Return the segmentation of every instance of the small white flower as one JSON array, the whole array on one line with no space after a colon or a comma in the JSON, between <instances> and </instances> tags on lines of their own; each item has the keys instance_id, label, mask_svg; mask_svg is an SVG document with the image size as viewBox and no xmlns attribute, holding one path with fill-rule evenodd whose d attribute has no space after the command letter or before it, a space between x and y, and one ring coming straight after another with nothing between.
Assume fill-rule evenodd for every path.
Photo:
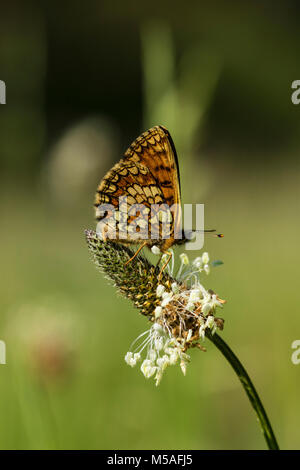
<instances>
[{"instance_id":1,"label":"small white flower","mask_svg":"<svg viewBox=\"0 0 300 470\"><path fill-rule=\"evenodd\" d=\"M150 350L148 359L153 363L154 363L157 357L157 355L156 351L152 349L153 350Z\"/></svg>"},{"instance_id":2,"label":"small white flower","mask_svg":"<svg viewBox=\"0 0 300 470\"><path fill-rule=\"evenodd\" d=\"M153 376L157 369L156 368L150 360L146 359L145 359L142 364L141 366L141 370L144 375L147 378L151 378L149 377Z\"/></svg>"},{"instance_id":3,"label":"small white flower","mask_svg":"<svg viewBox=\"0 0 300 470\"><path fill-rule=\"evenodd\" d=\"M141 360L141 355L138 351L138 353L134 353L134 360L137 362Z\"/></svg>"},{"instance_id":4,"label":"small white flower","mask_svg":"<svg viewBox=\"0 0 300 470\"><path fill-rule=\"evenodd\" d=\"M202 255L202 263L204 264L208 264L209 262L209 256L207 252L204 252Z\"/></svg>"},{"instance_id":5,"label":"small white flower","mask_svg":"<svg viewBox=\"0 0 300 470\"><path fill-rule=\"evenodd\" d=\"M211 304L212 302L212 307L214 308L219 307L223 308L223 307L222 303L218 300L216 294L213 294L212 297Z\"/></svg>"},{"instance_id":6,"label":"small white flower","mask_svg":"<svg viewBox=\"0 0 300 470\"><path fill-rule=\"evenodd\" d=\"M161 252L159 248L159 246L158 248L155 244L151 249L152 253L155 255L159 255Z\"/></svg>"},{"instance_id":7,"label":"small white flower","mask_svg":"<svg viewBox=\"0 0 300 470\"><path fill-rule=\"evenodd\" d=\"M165 355L157 359L156 363L157 365L162 371L163 372L169 364L169 358L165 353Z\"/></svg>"},{"instance_id":8,"label":"small white flower","mask_svg":"<svg viewBox=\"0 0 300 470\"><path fill-rule=\"evenodd\" d=\"M205 264L203 268L206 274L208 275L210 272L210 268L209 264Z\"/></svg>"},{"instance_id":9,"label":"small white flower","mask_svg":"<svg viewBox=\"0 0 300 470\"><path fill-rule=\"evenodd\" d=\"M165 290L165 287L163 285L159 284L157 287L156 291L156 295L157 297L161 297Z\"/></svg>"},{"instance_id":10,"label":"small white flower","mask_svg":"<svg viewBox=\"0 0 300 470\"><path fill-rule=\"evenodd\" d=\"M199 335L202 340L206 339L205 338L205 331L206 327L204 323L203 325L200 326L199 331Z\"/></svg>"},{"instance_id":11,"label":"small white flower","mask_svg":"<svg viewBox=\"0 0 300 470\"><path fill-rule=\"evenodd\" d=\"M205 324L206 327L211 328L214 326L214 316L208 316Z\"/></svg>"},{"instance_id":12,"label":"small white flower","mask_svg":"<svg viewBox=\"0 0 300 470\"><path fill-rule=\"evenodd\" d=\"M175 294L178 294L179 292L179 287L177 283L178 282L173 282L171 285L172 292Z\"/></svg>"},{"instance_id":13,"label":"small white flower","mask_svg":"<svg viewBox=\"0 0 300 470\"><path fill-rule=\"evenodd\" d=\"M195 309L195 304L192 302L188 302L186 306L186 309L191 312Z\"/></svg>"},{"instance_id":14,"label":"small white flower","mask_svg":"<svg viewBox=\"0 0 300 470\"><path fill-rule=\"evenodd\" d=\"M193 330L189 329L188 334L186 340L186 341L190 341L190 340L192 336L192 331Z\"/></svg>"},{"instance_id":15,"label":"small white flower","mask_svg":"<svg viewBox=\"0 0 300 470\"><path fill-rule=\"evenodd\" d=\"M182 253L181 255L180 253L180 258L183 265L188 265L189 263L189 259L187 255L185 254L187 253Z\"/></svg>"},{"instance_id":16,"label":"small white flower","mask_svg":"<svg viewBox=\"0 0 300 470\"><path fill-rule=\"evenodd\" d=\"M202 304L202 314L205 316L207 316L211 310L212 308L211 304L209 302Z\"/></svg>"},{"instance_id":17,"label":"small white flower","mask_svg":"<svg viewBox=\"0 0 300 470\"><path fill-rule=\"evenodd\" d=\"M156 374L155 379L156 380L155 384L157 387L160 383L163 375L163 371L160 369L159 368Z\"/></svg>"},{"instance_id":18,"label":"small white flower","mask_svg":"<svg viewBox=\"0 0 300 470\"><path fill-rule=\"evenodd\" d=\"M134 367L141 358L141 357L140 353L136 353L134 354L131 352L127 352L126 356L125 357L125 362L132 367Z\"/></svg>"},{"instance_id":19,"label":"small white flower","mask_svg":"<svg viewBox=\"0 0 300 470\"><path fill-rule=\"evenodd\" d=\"M200 299L200 290L198 289L193 289L190 291L189 302L198 302Z\"/></svg>"},{"instance_id":20,"label":"small white flower","mask_svg":"<svg viewBox=\"0 0 300 470\"><path fill-rule=\"evenodd\" d=\"M185 376L186 374L187 364L185 360L182 359L180 363L180 366L182 371Z\"/></svg>"},{"instance_id":21,"label":"small white flower","mask_svg":"<svg viewBox=\"0 0 300 470\"><path fill-rule=\"evenodd\" d=\"M179 355L177 350L173 348L170 348L171 350L169 354L169 361L170 365L175 365L178 359Z\"/></svg>"},{"instance_id":22,"label":"small white flower","mask_svg":"<svg viewBox=\"0 0 300 470\"><path fill-rule=\"evenodd\" d=\"M172 299L173 295L173 293L168 292L164 292L162 296L163 300L162 299L161 306L163 307L167 306Z\"/></svg>"},{"instance_id":23,"label":"small white flower","mask_svg":"<svg viewBox=\"0 0 300 470\"><path fill-rule=\"evenodd\" d=\"M217 329L217 327L215 323L214 324L211 328L211 334L214 335Z\"/></svg>"},{"instance_id":24,"label":"small white flower","mask_svg":"<svg viewBox=\"0 0 300 470\"><path fill-rule=\"evenodd\" d=\"M214 316L213 319L210 323L205 325L205 327L210 329L210 333L213 335L216 331L217 328L214 320Z\"/></svg>"},{"instance_id":25,"label":"small white flower","mask_svg":"<svg viewBox=\"0 0 300 470\"><path fill-rule=\"evenodd\" d=\"M162 293L162 298L163 300L169 297L172 297L173 293L169 292L166 292L166 291Z\"/></svg>"},{"instance_id":26,"label":"small white flower","mask_svg":"<svg viewBox=\"0 0 300 470\"><path fill-rule=\"evenodd\" d=\"M202 257L198 257L194 259L192 264L198 269L202 268L203 264L202 259Z\"/></svg>"},{"instance_id":27,"label":"small white flower","mask_svg":"<svg viewBox=\"0 0 300 470\"><path fill-rule=\"evenodd\" d=\"M162 312L162 308L161 306L157 306L154 311L155 319L159 318L161 316Z\"/></svg>"},{"instance_id":28,"label":"small white flower","mask_svg":"<svg viewBox=\"0 0 300 470\"><path fill-rule=\"evenodd\" d=\"M133 353L129 351L125 356L125 358L124 358L126 363L129 365L131 365L131 362L133 358Z\"/></svg>"},{"instance_id":29,"label":"small white flower","mask_svg":"<svg viewBox=\"0 0 300 470\"><path fill-rule=\"evenodd\" d=\"M163 327L158 323L154 323L151 329L151 330L153 329L156 333L160 334L163 334Z\"/></svg>"},{"instance_id":30,"label":"small white flower","mask_svg":"<svg viewBox=\"0 0 300 470\"><path fill-rule=\"evenodd\" d=\"M163 349L164 345L163 337L159 336L161 337L156 338L154 341L154 345L157 352L161 351Z\"/></svg>"}]
</instances>

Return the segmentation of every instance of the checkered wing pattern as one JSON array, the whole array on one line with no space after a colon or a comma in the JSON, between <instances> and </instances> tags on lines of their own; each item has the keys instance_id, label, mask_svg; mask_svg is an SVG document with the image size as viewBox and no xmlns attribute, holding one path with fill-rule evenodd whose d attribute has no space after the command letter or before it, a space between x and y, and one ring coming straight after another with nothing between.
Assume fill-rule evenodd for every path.
<instances>
[{"instance_id":1,"label":"checkered wing pattern","mask_svg":"<svg viewBox=\"0 0 300 470\"><path fill-rule=\"evenodd\" d=\"M126 244L143 242L150 247L154 244L158 244L163 252L175 243L174 233L181 227L180 187L180 181L176 151L171 137L167 129L161 126L155 126L144 133L133 142L126 152L123 158L108 172L100 183L95 197L96 217L99 221L105 219L107 236L118 241ZM166 239L162 239L161 221L167 218L170 225L170 236ZM146 233L156 234L155 238L147 238ZM137 216L139 220L139 228L134 224ZM104 204L108 207L107 211L100 210ZM172 213L168 209L173 206ZM111 209L115 209L113 216ZM164 206L166 218L164 218Z\"/></svg>"}]
</instances>

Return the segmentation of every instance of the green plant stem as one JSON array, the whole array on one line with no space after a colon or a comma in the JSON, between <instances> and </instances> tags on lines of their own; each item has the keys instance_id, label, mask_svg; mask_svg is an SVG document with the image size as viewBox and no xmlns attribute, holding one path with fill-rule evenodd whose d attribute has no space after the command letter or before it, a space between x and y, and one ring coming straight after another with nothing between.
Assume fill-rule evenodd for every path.
<instances>
[{"instance_id":1,"label":"green plant stem","mask_svg":"<svg viewBox=\"0 0 300 470\"><path fill-rule=\"evenodd\" d=\"M221 352L228 361L234 370L242 384L255 411L261 426L264 437L270 450L280 450L277 442L269 420L258 394L247 372L237 357L219 335L215 334L213 335L209 332L207 332L206 336Z\"/></svg>"}]
</instances>

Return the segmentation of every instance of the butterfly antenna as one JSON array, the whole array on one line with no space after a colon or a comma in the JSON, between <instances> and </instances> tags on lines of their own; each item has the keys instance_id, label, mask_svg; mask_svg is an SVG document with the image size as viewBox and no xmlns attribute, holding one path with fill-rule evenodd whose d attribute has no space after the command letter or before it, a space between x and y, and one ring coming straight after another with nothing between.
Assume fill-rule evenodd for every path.
<instances>
[{"instance_id":1,"label":"butterfly antenna","mask_svg":"<svg viewBox=\"0 0 300 470\"><path fill-rule=\"evenodd\" d=\"M205 229L203 230L193 230L193 232L201 233L199 232L206 233L211 233L213 237L223 238L224 236L224 234L222 233L213 233L216 232L216 229Z\"/></svg>"}]
</instances>

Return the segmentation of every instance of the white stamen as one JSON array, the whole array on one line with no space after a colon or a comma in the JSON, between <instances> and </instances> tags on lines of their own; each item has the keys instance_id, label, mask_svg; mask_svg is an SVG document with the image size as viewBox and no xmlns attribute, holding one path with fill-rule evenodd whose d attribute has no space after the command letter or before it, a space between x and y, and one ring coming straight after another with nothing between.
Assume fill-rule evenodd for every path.
<instances>
[{"instance_id":1,"label":"white stamen","mask_svg":"<svg viewBox=\"0 0 300 470\"><path fill-rule=\"evenodd\" d=\"M159 255L161 252L159 248L155 245L151 248L152 253L155 255Z\"/></svg>"},{"instance_id":2,"label":"white stamen","mask_svg":"<svg viewBox=\"0 0 300 470\"><path fill-rule=\"evenodd\" d=\"M159 284L157 287L156 291L156 295L157 297L161 297L165 290L165 287L163 285Z\"/></svg>"}]
</instances>

